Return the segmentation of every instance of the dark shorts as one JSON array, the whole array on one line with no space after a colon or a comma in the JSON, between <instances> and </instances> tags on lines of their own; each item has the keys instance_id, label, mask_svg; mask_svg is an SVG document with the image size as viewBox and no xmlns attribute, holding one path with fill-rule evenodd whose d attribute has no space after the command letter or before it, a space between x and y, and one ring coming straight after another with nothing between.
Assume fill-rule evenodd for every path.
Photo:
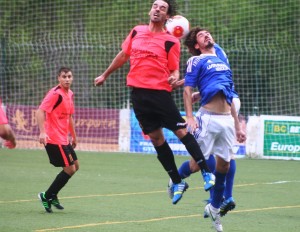
<instances>
[{"instance_id":1,"label":"dark shorts","mask_svg":"<svg viewBox=\"0 0 300 232\"><path fill-rule=\"evenodd\" d=\"M177 130L186 127L182 124L186 122L182 117L172 97L171 93L163 90L155 90L147 89L133 88L131 94L131 101L133 105L133 109L137 119L144 134L148 134L156 129L164 127L172 131L176 131Z\"/></svg>"},{"instance_id":2,"label":"dark shorts","mask_svg":"<svg viewBox=\"0 0 300 232\"><path fill-rule=\"evenodd\" d=\"M76 154L71 144L66 145L62 145L52 144L47 143L47 145L45 146L49 159L50 163L56 167L67 167L74 164L74 161L78 160Z\"/></svg>"}]
</instances>

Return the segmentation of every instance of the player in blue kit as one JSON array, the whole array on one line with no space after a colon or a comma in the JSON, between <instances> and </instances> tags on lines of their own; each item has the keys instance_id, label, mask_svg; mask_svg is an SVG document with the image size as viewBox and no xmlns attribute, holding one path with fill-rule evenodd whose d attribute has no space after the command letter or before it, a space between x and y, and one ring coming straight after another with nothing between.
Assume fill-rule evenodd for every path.
<instances>
[{"instance_id":1,"label":"player in blue kit","mask_svg":"<svg viewBox=\"0 0 300 232\"><path fill-rule=\"evenodd\" d=\"M232 195L233 190L234 178L236 170L236 163L234 158L234 154L232 154L231 157L229 170L226 176L226 181L224 195L224 200L222 203L220 210L220 215L223 216L229 211L234 209L236 205ZM182 179L189 177L190 175L199 171L198 165L196 163L192 158L182 163L178 171ZM216 55L225 63L230 67L230 65L226 54L222 48L216 43L214 43L214 47ZM214 173L216 162L213 153L206 162L210 170ZM235 105L238 114L240 107L240 100L236 91L233 91L233 101ZM193 103L199 102L201 98L199 92L192 93L192 99ZM173 192L171 187L173 184L170 179L168 187L168 193L170 198L174 197L173 196ZM198 49L193 48L189 50L192 55L197 56L201 54ZM210 198L206 201L210 204L212 198L213 188L210 191ZM184 85L184 79L178 82L178 86ZM204 213L204 218L208 217L208 215Z\"/></svg>"},{"instance_id":2,"label":"player in blue kit","mask_svg":"<svg viewBox=\"0 0 300 232\"><path fill-rule=\"evenodd\" d=\"M200 55L191 57L188 61L184 85L184 102L186 114L186 120L189 131L193 132L206 159L213 153L216 157L216 161L215 172L216 180L211 202L205 206L205 211L211 218L216 231L224 231L220 219L220 208L224 193L226 175L229 169L233 143L235 135L239 142L245 141L245 134L241 129L236 110L232 100L235 95L232 77L232 73L228 64L218 57L217 57L213 39L210 33L206 30L197 27L191 30L187 36L185 42L190 51L199 51ZM193 114L192 99L193 88L197 87L200 93L200 108L196 115L196 121Z\"/></svg>"},{"instance_id":3,"label":"player in blue kit","mask_svg":"<svg viewBox=\"0 0 300 232\"><path fill-rule=\"evenodd\" d=\"M236 163L235 159L234 154L231 155L230 166L226 178L224 195L224 199L222 202L220 209L220 215L223 216L229 211L234 209L236 205L232 195L233 191L234 178L236 170ZM192 160L183 163L179 170L180 175L187 177L192 173L199 171L195 164L194 160L190 159ZM224 62L230 67L229 61L227 56L224 50L216 43L214 43L214 47L216 55ZM239 113L240 107L241 105L239 97L236 91L233 88L233 100L237 114ZM215 158L212 154L207 161L207 164L212 172L214 172L216 163ZM200 92L196 93L193 93L193 97L194 101L200 101ZM201 55L200 51L194 48L195 49L189 49L193 55ZM212 198L213 188L210 191L210 197L206 202L210 203ZM208 215L204 213L204 218L208 217ZM186 43L189 43L188 39Z\"/></svg>"}]
</instances>

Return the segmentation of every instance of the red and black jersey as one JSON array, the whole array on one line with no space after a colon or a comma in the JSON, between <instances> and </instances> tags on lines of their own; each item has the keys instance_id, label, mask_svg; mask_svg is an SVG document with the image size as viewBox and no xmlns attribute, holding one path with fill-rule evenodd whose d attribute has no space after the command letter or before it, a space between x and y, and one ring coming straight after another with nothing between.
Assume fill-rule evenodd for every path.
<instances>
[{"instance_id":1,"label":"red and black jersey","mask_svg":"<svg viewBox=\"0 0 300 232\"><path fill-rule=\"evenodd\" d=\"M168 82L168 78L170 75L170 71L179 70L180 50L180 41L175 37L166 32L154 33L149 31L148 25L140 25L133 28L123 43L122 48L123 52L130 55L130 70L127 77L127 85L131 87L161 90L165 90L171 93L172 89Z\"/></svg>"},{"instance_id":2,"label":"red and black jersey","mask_svg":"<svg viewBox=\"0 0 300 232\"><path fill-rule=\"evenodd\" d=\"M46 117L45 128L46 134L50 137L48 143L55 144L66 145L69 143L68 138L70 118L73 113L74 115L74 110L73 93L71 90L65 91L58 85L50 90L45 97L42 102L39 108L46 112Z\"/></svg>"}]
</instances>

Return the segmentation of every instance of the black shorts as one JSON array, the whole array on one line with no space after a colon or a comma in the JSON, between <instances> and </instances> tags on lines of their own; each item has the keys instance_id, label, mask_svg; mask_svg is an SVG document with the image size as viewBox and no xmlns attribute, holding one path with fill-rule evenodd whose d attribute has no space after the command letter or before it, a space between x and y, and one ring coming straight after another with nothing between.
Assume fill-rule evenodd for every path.
<instances>
[{"instance_id":1,"label":"black shorts","mask_svg":"<svg viewBox=\"0 0 300 232\"><path fill-rule=\"evenodd\" d=\"M149 89L133 88L131 94L131 101L133 105L133 109L137 119L144 134L148 134L156 129L164 127L172 131L175 131L181 128L185 128L186 126L182 124L186 122L182 117L172 97L171 93L163 90L153 90Z\"/></svg>"},{"instance_id":2,"label":"black shorts","mask_svg":"<svg viewBox=\"0 0 300 232\"><path fill-rule=\"evenodd\" d=\"M74 164L74 161L78 160L76 154L71 144L66 145L62 145L52 144L47 143L45 147L49 158L50 163L56 167L67 167Z\"/></svg>"}]
</instances>

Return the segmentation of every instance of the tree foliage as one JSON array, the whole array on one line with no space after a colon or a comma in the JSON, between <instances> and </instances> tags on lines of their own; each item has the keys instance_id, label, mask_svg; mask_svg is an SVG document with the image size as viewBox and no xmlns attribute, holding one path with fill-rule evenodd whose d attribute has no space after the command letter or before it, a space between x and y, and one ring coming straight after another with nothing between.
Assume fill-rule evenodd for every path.
<instances>
[{"instance_id":1,"label":"tree foliage","mask_svg":"<svg viewBox=\"0 0 300 232\"><path fill-rule=\"evenodd\" d=\"M93 79L105 69L120 49L120 45L132 27L137 24L147 24L149 20L148 14L152 1L128 0L118 0L114 1L106 0L71 0L67 1L55 0L50 1L30 0L0 0L0 21L1 49L0 70L1 94L6 102L16 102L22 104L37 104L49 88L56 83L55 73L59 66L66 65L73 69L76 79L74 86L77 98L77 104L83 107L97 107L120 108L127 104L129 96L129 91L125 86L125 78L129 67L127 65L113 74L105 84L105 88L95 90L92 85ZM264 114L277 114L300 115L299 94L300 33L299 28L300 5L298 0L240 0L214 0L201 3L196 0L179 0L178 4L179 14L183 15L189 19L191 26L201 26L209 29L218 43L223 47L228 54L233 72L236 86L242 101L242 113L251 114L258 112ZM183 110L181 90L173 92L178 105ZM184 64L189 55L184 47L182 47L182 74L184 70Z\"/></svg>"}]
</instances>

